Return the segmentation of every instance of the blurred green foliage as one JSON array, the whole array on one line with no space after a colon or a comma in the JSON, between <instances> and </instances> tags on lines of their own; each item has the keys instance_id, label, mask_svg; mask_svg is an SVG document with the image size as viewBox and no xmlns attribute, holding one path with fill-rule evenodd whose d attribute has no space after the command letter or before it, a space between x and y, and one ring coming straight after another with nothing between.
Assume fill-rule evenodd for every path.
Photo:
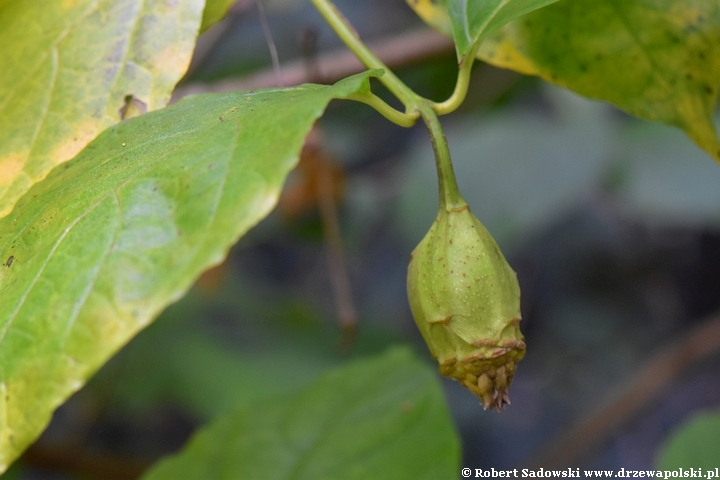
<instances>
[{"instance_id":1,"label":"blurred green foliage","mask_svg":"<svg viewBox=\"0 0 720 480\"><path fill-rule=\"evenodd\" d=\"M659 453L658 468L664 470L675 470L679 468L690 469L701 469L705 472L714 472L717 467L720 456L720 412L712 411L697 414L676 428Z\"/></svg>"}]
</instances>

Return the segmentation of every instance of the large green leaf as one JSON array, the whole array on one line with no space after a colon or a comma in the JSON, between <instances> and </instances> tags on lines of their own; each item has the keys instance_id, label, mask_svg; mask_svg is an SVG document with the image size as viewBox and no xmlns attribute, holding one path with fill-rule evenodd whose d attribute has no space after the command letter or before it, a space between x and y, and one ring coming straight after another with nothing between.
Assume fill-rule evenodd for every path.
<instances>
[{"instance_id":1,"label":"large green leaf","mask_svg":"<svg viewBox=\"0 0 720 480\"><path fill-rule=\"evenodd\" d=\"M406 0L409 5L430 25L449 35L454 39L459 59L462 59L471 52L484 37L514 19L527 13L555 2L559 0L411 0Z\"/></svg>"},{"instance_id":2,"label":"large green leaf","mask_svg":"<svg viewBox=\"0 0 720 480\"><path fill-rule=\"evenodd\" d=\"M186 70L192 53L203 10L204 0L188 0L169 2L165 0L0 0L0 43L3 49L0 59L0 217L7 215L19 197L35 183L43 179L54 166L72 158L102 130L120 120L120 111L127 96L132 95L152 110L165 106L176 83Z\"/></svg>"},{"instance_id":3,"label":"large green leaf","mask_svg":"<svg viewBox=\"0 0 720 480\"><path fill-rule=\"evenodd\" d=\"M73 160L54 170L46 180L35 185L19 202L11 214L0 220L0 299L0 467L4 468L42 431L54 409L75 390L116 350L150 321L169 303L178 299L205 268L221 261L230 246L274 207L287 172L294 166L305 135L330 101L369 88L368 73L346 79L332 87L311 85L288 89L190 97L169 108L127 120L105 131Z\"/></svg>"},{"instance_id":4,"label":"large green leaf","mask_svg":"<svg viewBox=\"0 0 720 480\"><path fill-rule=\"evenodd\" d=\"M479 51L479 57L495 65L538 76L589 97L608 101L638 117L680 127L703 149L720 162L720 145L712 118L720 87L720 5L717 1L697 0L564 0L513 22L486 39Z\"/></svg>"},{"instance_id":5,"label":"large green leaf","mask_svg":"<svg viewBox=\"0 0 720 480\"><path fill-rule=\"evenodd\" d=\"M675 470L679 468L691 469L691 468L714 472L717 467L720 456L720 410L696 415L675 431L661 450L658 460L658 468L664 470Z\"/></svg>"},{"instance_id":6,"label":"large green leaf","mask_svg":"<svg viewBox=\"0 0 720 480\"><path fill-rule=\"evenodd\" d=\"M444 401L443 394L431 369L418 360L406 349L396 349L378 357L354 362L326 374L293 397L240 405L233 411L217 419L193 438L183 452L162 462L145 476L146 480L194 479L233 480L237 479L272 480L288 478L314 480L421 479L434 480L458 478L460 454L458 440Z\"/></svg>"}]
</instances>

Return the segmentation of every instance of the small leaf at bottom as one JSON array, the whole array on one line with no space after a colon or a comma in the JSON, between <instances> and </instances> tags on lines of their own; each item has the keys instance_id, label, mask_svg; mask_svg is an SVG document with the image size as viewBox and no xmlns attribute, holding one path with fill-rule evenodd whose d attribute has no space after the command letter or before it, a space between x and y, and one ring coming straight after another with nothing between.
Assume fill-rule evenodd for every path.
<instances>
[{"instance_id":1,"label":"small leaf at bottom","mask_svg":"<svg viewBox=\"0 0 720 480\"><path fill-rule=\"evenodd\" d=\"M219 418L196 435L182 453L163 461L145 476L144 480L190 479L233 480L237 479L272 480L288 478L314 480L420 479L439 480L456 478L459 470L459 443L445 404L442 391L431 368L414 358L408 350L398 348L378 357L354 362L327 373L298 394L288 398L241 405L230 413Z\"/></svg>"}]
</instances>

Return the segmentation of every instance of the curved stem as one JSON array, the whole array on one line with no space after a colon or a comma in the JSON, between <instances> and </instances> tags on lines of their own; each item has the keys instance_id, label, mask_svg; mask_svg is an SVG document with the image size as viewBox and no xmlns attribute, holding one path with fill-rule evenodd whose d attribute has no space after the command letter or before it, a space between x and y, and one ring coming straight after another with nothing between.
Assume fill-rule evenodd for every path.
<instances>
[{"instance_id":1,"label":"curved stem","mask_svg":"<svg viewBox=\"0 0 720 480\"><path fill-rule=\"evenodd\" d=\"M443 115L453 112L460 106L466 97L469 86L472 68L475 60L475 57L479 44L474 48L465 56L461 59L455 88L451 96L445 101L437 103L432 103L432 107L436 114Z\"/></svg>"},{"instance_id":2,"label":"curved stem","mask_svg":"<svg viewBox=\"0 0 720 480\"><path fill-rule=\"evenodd\" d=\"M420 114L429 131L431 138L435 155L439 187L440 207L450 211L466 208L467 204L460 194L452 164L449 150L445 136L438 118L431 104L429 102L420 106Z\"/></svg>"},{"instance_id":3,"label":"curved stem","mask_svg":"<svg viewBox=\"0 0 720 480\"><path fill-rule=\"evenodd\" d=\"M437 115L451 112L461 104L467 93L472 66L477 47L472 49L460 62L460 68L455 90L452 96L445 102L435 103L421 97L406 85L378 58L365 46L354 29L330 0L313 0L311 1L340 38L365 66L371 69L382 69L386 73L378 79L405 105L405 113L396 110L370 92L354 94L347 98L369 104L389 120L401 126L412 126L417 118L421 116L430 134L435 155L439 185L440 207L450 211L468 208L459 191L453 169L448 146Z\"/></svg>"},{"instance_id":4,"label":"curved stem","mask_svg":"<svg viewBox=\"0 0 720 480\"><path fill-rule=\"evenodd\" d=\"M368 49L360 39L357 33L341 13L330 0L312 0L313 4L347 47L351 50L368 69L382 69L386 73L378 79L406 106L406 114L415 114L414 110L421 98L398 78L377 56ZM418 118L416 113L414 118Z\"/></svg>"},{"instance_id":5,"label":"curved stem","mask_svg":"<svg viewBox=\"0 0 720 480\"><path fill-rule=\"evenodd\" d=\"M416 113L421 103L428 103L437 115L444 115L455 111L462 103L467 96L472 69L480 41L460 59L458 75L455 88L451 96L443 102L430 102L417 94L400 80L376 55L365 46L354 29L343 15L330 0L312 0L313 4L347 47L351 50L368 69L382 69L386 73L378 79L404 104L406 109L405 114L407 118L400 123L394 120L390 120L400 125L412 125L417 117ZM373 99L372 107L377 103Z\"/></svg>"},{"instance_id":6,"label":"curved stem","mask_svg":"<svg viewBox=\"0 0 720 480\"><path fill-rule=\"evenodd\" d=\"M391 122L403 127L412 127L419 116L418 112L410 113L404 113L397 110L375 95L370 92L365 93L354 93L348 96L348 99L357 101L369 105Z\"/></svg>"}]
</instances>

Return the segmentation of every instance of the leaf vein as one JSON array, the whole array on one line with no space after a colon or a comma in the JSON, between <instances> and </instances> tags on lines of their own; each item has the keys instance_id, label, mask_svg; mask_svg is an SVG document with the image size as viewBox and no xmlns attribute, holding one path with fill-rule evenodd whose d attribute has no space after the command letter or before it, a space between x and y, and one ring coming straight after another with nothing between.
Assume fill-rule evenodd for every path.
<instances>
[{"instance_id":1,"label":"leaf vein","mask_svg":"<svg viewBox=\"0 0 720 480\"><path fill-rule=\"evenodd\" d=\"M641 40L637 34L635 29L632 27L622 6L617 3L617 0L611 0L611 4L618 15L619 20L621 21L627 32L634 41L637 46L649 62L652 68L652 75L660 81L665 89L670 89L669 82L665 77L666 72L661 67L650 52L645 44Z\"/></svg>"},{"instance_id":2,"label":"leaf vein","mask_svg":"<svg viewBox=\"0 0 720 480\"><path fill-rule=\"evenodd\" d=\"M40 278L42 274L52 258L55 252L73 228L107 198L111 194L108 193L90 207L84 212L71 222L69 226L65 228L61 235L53 245L50 251L40 267L37 273L23 294L21 295L17 306L0 331L0 344L3 342L7 332L17 316L17 315Z\"/></svg>"},{"instance_id":3,"label":"leaf vein","mask_svg":"<svg viewBox=\"0 0 720 480\"><path fill-rule=\"evenodd\" d=\"M108 245L100 260L98 261L91 278L81 296L74 307L63 333L61 345L64 347L68 337L82 308L85 304L94 287L100 272L112 250L117 240L122 222L120 221L116 225L112 240ZM121 211L120 199L117 194L117 191L113 189L111 195L105 196L106 199L112 196L115 198L119 211ZM122 214L118 217L122 220Z\"/></svg>"}]
</instances>

